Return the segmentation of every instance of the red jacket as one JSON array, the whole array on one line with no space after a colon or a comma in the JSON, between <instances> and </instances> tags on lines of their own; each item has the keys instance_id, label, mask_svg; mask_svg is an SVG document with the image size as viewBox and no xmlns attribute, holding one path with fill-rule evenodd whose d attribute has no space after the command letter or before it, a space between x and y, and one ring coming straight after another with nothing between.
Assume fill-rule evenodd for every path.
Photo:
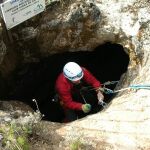
<instances>
[{"instance_id":1,"label":"red jacket","mask_svg":"<svg viewBox=\"0 0 150 150\"><path fill-rule=\"evenodd\" d=\"M63 73L61 73L58 77L56 81L56 90L59 96L59 97L63 104L63 106L69 109L78 110L82 110L82 103L76 102L72 99L72 96L70 91L71 91L73 87L73 83L71 83L68 79L64 77ZM83 68L82 67L84 75L82 79L83 80L88 84L94 87L95 88L97 88L101 86L101 84L87 69Z\"/></svg>"}]
</instances>

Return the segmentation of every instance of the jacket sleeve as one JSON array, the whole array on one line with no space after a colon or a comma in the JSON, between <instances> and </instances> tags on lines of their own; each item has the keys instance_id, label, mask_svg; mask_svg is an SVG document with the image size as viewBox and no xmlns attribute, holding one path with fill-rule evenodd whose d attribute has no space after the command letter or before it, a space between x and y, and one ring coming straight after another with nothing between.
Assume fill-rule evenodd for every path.
<instances>
[{"instance_id":1,"label":"jacket sleeve","mask_svg":"<svg viewBox=\"0 0 150 150\"><path fill-rule=\"evenodd\" d=\"M100 81L99 81L92 75L93 74L89 72L91 71L89 71L85 68L83 68L84 75L83 79L89 84L93 86L95 88L101 87L101 85Z\"/></svg>"},{"instance_id":2,"label":"jacket sleeve","mask_svg":"<svg viewBox=\"0 0 150 150\"><path fill-rule=\"evenodd\" d=\"M63 103L63 105L67 108L74 110L82 110L82 103L80 103L73 101L70 91L65 89L66 90L62 89L58 89L58 93L60 98Z\"/></svg>"}]
</instances>

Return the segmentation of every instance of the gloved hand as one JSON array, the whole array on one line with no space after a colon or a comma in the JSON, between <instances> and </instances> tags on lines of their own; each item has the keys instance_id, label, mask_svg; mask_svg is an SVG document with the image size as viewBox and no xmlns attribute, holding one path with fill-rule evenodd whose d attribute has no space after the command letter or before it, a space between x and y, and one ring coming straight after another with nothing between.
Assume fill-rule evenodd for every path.
<instances>
[{"instance_id":1,"label":"gloved hand","mask_svg":"<svg viewBox=\"0 0 150 150\"><path fill-rule=\"evenodd\" d=\"M91 105L89 104L83 104L82 106L82 110L85 114L86 113L90 112L91 108Z\"/></svg>"},{"instance_id":2,"label":"gloved hand","mask_svg":"<svg viewBox=\"0 0 150 150\"><path fill-rule=\"evenodd\" d=\"M104 99L104 97L102 93L100 92L102 91L98 91L97 95L98 101L98 103L101 103Z\"/></svg>"}]
</instances>

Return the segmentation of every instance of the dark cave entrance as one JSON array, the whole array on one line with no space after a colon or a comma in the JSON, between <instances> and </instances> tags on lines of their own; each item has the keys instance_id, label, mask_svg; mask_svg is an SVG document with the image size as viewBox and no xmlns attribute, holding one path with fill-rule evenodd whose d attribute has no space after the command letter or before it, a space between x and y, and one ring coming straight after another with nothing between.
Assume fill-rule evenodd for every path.
<instances>
[{"instance_id":1,"label":"dark cave entrance","mask_svg":"<svg viewBox=\"0 0 150 150\"><path fill-rule=\"evenodd\" d=\"M76 62L82 66L87 68L97 79L103 83L107 81L115 81L119 80L122 74L126 72L129 61L129 56L125 52L122 46L118 44L107 43L98 47L94 51L90 52L82 52L84 51L76 52L67 52L60 54L56 54L43 59L38 63L23 64L15 71L14 78L14 82L9 91L7 95L7 99L13 99L23 101L28 104L34 109L36 109L35 104L32 100L34 98L37 100L41 113L45 115L43 119L52 121L56 122L60 122L62 120L63 114L61 107L58 103L52 101L55 92L54 90L55 82L57 77L62 71L64 64L70 61ZM110 101L113 95L105 95L106 102ZM115 85L108 88L114 89Z\"/></svg>"}]
</instances>

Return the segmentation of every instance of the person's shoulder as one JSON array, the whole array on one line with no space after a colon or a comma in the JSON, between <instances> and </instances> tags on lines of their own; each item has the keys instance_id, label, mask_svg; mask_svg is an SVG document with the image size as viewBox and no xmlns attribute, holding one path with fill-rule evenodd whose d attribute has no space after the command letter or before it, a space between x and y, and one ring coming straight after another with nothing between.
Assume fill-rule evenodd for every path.
<instances>
[{"instance_id":1,"label":"person's shoulder","mask_svg":"<svg viewBox=\"0 0 150 150\"><path fill-rule=\"evenodd\" d=\"M58 77L56 81L56 88L61 91L67 90L69 87L69 83L65 77L64 76L62 72Z\"/></svg>"},{"instance_id":2,"label":"person's shoulder","mask_svg":"<svg viewBox=\"0 0 150 150\"><path fill-rule=\"evenodd\" d=\"M64 81L65 77L64 77L63 73L60 73L57 78L57 81Z\"/></svg>"},{"instance_id":3,"label":"person's shoulder","mask_svg":"<svg viewBox=\"0 0 150 150\"><path fill-rule=\"evenodd\" d=\"M83 72L87 72L88 71L85 67L81 67L83 71Z\"/></svg>"},{"instance_id":4,"label":"person's shoulder","mask_svg":"<svg viewBox=\"0 0 150 150\"><path fill-rule=\"evenodd\" d=\"M64 75L63 73L60 73L56 81L59 85L60 82L62 86L63 84L66 85L70 84L70 83Z\"/></svg>"},{"instance_id":5,"label":"person's shoulder","mask_svg":"<svg viewBox=\"0 0 150 150\"><path fill-rule=\"evenodd\" d=\"M87 70L85 67L81 66L81 67L83 70Z\"/></svg>"}]
</instances>

